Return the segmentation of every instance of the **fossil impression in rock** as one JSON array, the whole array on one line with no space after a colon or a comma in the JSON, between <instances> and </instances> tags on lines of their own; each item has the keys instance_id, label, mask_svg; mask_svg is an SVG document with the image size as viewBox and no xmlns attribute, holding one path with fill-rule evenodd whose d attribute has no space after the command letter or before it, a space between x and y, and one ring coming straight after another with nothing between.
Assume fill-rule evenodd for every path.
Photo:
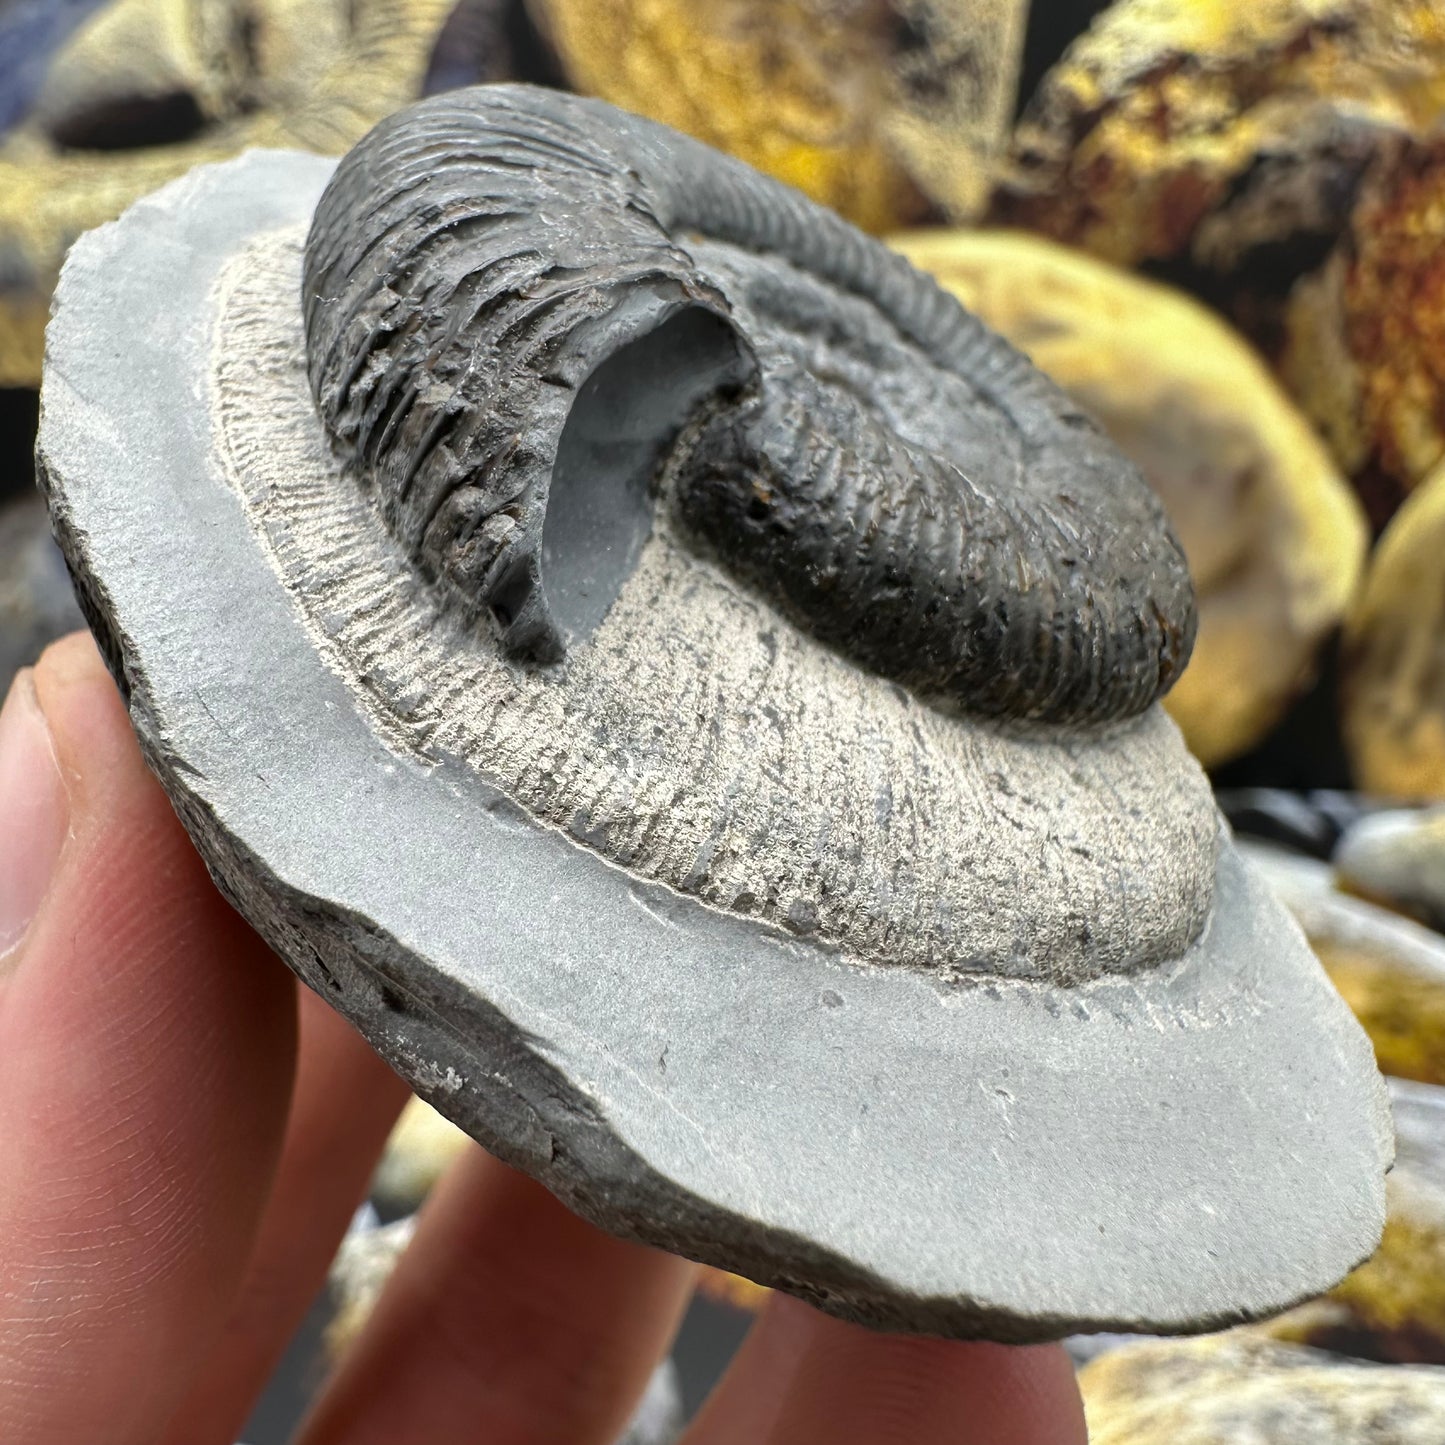
<instances>
[{"instance_id":1,"label":"fossil impression in rock","mask_svg":"<svg viewBox=\"0 0 1445 1445\"><path fill-rule=\"evenodd\" d=\"M227 894L305 980L335 1002L440 1112L603 1227L688 1254L878 1326L1025 1341L1083 1328L1189 1329L1266 1312L1325 1287L1371 1250L1381 1227L1389 1122L1368 1045L1282 910L1239 862L1200 771L1156 701L1185 663L1195 622L1185 562L1144 479L1063 393L908 263L797 194L684 136L601 103L517 86L440 96L383 123L341 163L264 153L188 178L76 248L59 291L39 457L58 532L153 765ZM167 300L126 380L107 362L131 315Z\"/></svg>"},{"instance_id":2,"label":"fossil impression in rock","mask_svg":"<svg viewBox=\"0 0 1445 1445\"><path fill-rule=\"evenodd\" d=\"M1230 327L1185 295L1038 237L1015 231L913 231L890 242L1011 341L1105 426L1116 445L1139 466L1159 496L1188 558L1198 600L1199 632L1188 669L1164 704L1205 767L1215 767L1258 743L1315 676L1317 653L1344 615L1360 578L1369 537L1363 514L1345 479L1258 357Z\"/></svg>"}]
</instances>

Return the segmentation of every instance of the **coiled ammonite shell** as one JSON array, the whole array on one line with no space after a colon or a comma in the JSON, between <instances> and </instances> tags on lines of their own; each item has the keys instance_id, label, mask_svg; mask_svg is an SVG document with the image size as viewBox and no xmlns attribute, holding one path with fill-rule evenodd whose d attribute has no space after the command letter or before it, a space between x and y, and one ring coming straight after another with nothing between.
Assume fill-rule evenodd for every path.
<instances>
[{"instance_id":1,"label":"coiled ammonite shell","mask_svg":"<svg viewBox=\"0 0 1445 1445\"><path fill-rule=\"evenodd\" d=\"M1086 416L1021 356L906 262L785 186L674 132L596 102L503 85L440 96L380 125L344 159L318 208L308 245L305 287L311 383L330 431L375 479L383 515L416 561L470 613L490 613L509 652L551 661L562 654L567 630L589 628L622 580L595 576L595 538L573 501L605 513L619 559L645 530L654 480L691 533L821 639L921 694L981 714L1068 723L1137 715L1167 689L1187 660L1195 623L1187 567L1152 492ZM632 435L616 437L617 405L631 413ZM547 527L550 491L566 493ZM664 441L674 453L654 479Z\"/></svg>"},{"instance_id":2,"label":"coiled ammonite shell","mask_svg":"<svg viewBox=\"0 0 1445 1445\"><path fill-rule=\"evenodd\" d=\"M1389 1123L1369 1046L1290 920L1239 860L1201 772L1156 700L1185 663L1194 626L1188 575L1155 500L1096 427L1023 359L902 261L799 196L680 136L596 102L504 86L436 98L386 121L342 163L266 152L190 176L76 246L56 297L39 453L54 523L147 755L220 884L258 931L442 1113L600 1225L780 1287L872 1325L1023 1341L1088 1328L1194 1329L1272 1311L1325 1288L1374 1247L1381 1228Z\"/></svg>"}]
</instances>

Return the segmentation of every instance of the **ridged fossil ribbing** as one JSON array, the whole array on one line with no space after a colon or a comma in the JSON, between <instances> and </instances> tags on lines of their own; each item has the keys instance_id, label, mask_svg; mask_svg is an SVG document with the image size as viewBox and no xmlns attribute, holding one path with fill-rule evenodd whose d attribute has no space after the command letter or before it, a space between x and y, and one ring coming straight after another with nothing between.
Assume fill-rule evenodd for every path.
<instances>
[{"instance_id":1,"label":"ridged fossil ribbing","mask_svg":"<svg viewBox=\"0 0 1445 1445\"><path fill-rule=\"evenodd\" d=\"M594 624L625 576L656 493L697 541L818 638L929 699L975 713L1081 724L1129 716L1152 704L1184 667L1195 629L1185 560L1145 482L1074 405L1022 357L905 261L798 194L679 134L592 100L511 85L436 96L384 122L342 161L316 211L307 248L304 286L310 382L332 439L374 479L383 516L410 555L469 615L491 614L509 652L549 662L564 654L567 634ZM885 406L867 382L867 358L902 353L915 383ZM942 398L927 415L907 396Z\"/></svg>"}]
</instances>

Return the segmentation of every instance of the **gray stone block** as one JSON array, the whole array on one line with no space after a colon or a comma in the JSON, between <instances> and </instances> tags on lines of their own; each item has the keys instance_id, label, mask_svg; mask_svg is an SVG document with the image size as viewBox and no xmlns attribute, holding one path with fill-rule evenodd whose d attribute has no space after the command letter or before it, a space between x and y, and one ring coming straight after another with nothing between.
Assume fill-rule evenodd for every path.
<instances>
[{"instance_id":1,"label":"gray stone block","mask_svg":"<svg viewBox=\"0 0 1445 1445\"><path fill-rule=\"evenodd\" d=\"M307 388L300 296L303 241L331 163L289 153L256 153L175 183L75 245L58 292L43 399L40 463L61 539L149 760L224 892L309 985L333 1002L438 1110L604 1228L737 1271L873 1326L1027 1342L1082 1330L1195 1330L1262 1315L1326 1288L1376 1245L1391 1145L1387 1103L1366 1042L1284 911L1238 859L1198 770L1159 709L1086 727L1021 726L936 709L819 643L659 519L616 578L617 597L559 665L533 666L453 609L384 524L370 488L333 453Z\"/></svg>"}]
</instances>

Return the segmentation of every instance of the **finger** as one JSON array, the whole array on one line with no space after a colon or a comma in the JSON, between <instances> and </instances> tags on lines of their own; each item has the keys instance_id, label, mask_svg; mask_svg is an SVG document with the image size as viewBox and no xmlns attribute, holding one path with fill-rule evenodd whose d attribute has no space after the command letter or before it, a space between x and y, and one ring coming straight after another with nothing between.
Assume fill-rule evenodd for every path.
<instances>
[{"instance_id":1,"label":"finger","mask_svg":"<svg viewBox=\"0 0 1445 1445\"><path fill-rule=\"evenodd\" d=\"M737 1352L685 1436L685 1445L735 1445L744 1441L757 1445L766 1441L781 1410L790 1383L812 1336L808 1329L799 1329L791 1311L776 1307L780 1296L771 1293L760 1307Z\"/></svg>"},{"instance_id":2,"label":"finger","mask_svg":"<svg viewBox=\"0 0 1445 1445\"><path fill-rule=\"evenodd\" d=\"M733 1445L742 1440L771 1445L1028 1445L1087 1445L1082 1405L1071 1362L1060 1345L1018 1347L876 1333L822 1314L787 1296L775 1295L700 1419L685 1437L685 1445Z\"/></svg>"},{"instance_id":3,"label":"finger","mask_svg":"<svg viewBox=\"0 0 1445 1445\"><path fill-rule=\"evenodd\" d=\"M407 1097L407 1088L342 1017L310 990L299 989L299 1052L296 1081L282 1156L249 1270L220 1340L158 1445L233 1445L261 1391L324 1282L328 1266L366 1188L389 1131Z\"/></svg>"},{"instance_id":4,"label":"finger","mask_svg":"<svg viewBox=\"0 0 1445 1445\"><path fill-rule=\"evenodd\" d=\"M611 1238L570 1213L543 1188L477 1150L454 1164L423 1211L415 1237L357 1342L301 1433L302 1445L457 1445L484 1440L489 1445L614 1445L656 1365L668 1348L691 1291L693 1267L675 1257Z\"/></svg>"},{"instance_id":5,"label":"finger","mask_svg":"<svg viewBox=\"0 0 1445 1445\"><path fill-rule=\"evenodd\" d=\"M26 833L0 827L0 849L12 857L51 834L37 820L59 808L59 848L40 887L29 874L5 902L13 920L17 899L39 907L4 961L0 997L0 1431L6 1445L151 1445L216 1332L239 1284L279 1150L293 1069L295 1000L290 976L220 898L137 750L123 707L88 636L78 635L52 648L12 695L1 741L0 782L22 799Z\"/></svg>"}]
</instances>

